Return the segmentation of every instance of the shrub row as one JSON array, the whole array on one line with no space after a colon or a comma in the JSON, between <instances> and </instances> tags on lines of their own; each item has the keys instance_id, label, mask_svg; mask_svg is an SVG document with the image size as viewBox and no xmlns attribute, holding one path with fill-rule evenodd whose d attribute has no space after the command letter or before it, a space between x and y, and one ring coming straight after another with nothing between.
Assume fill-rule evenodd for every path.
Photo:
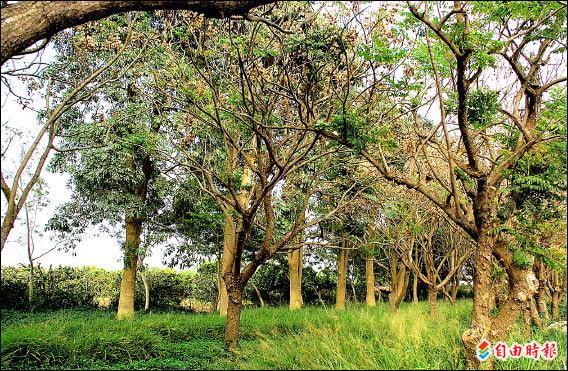
<instances>
[{"instance_id":1,"label":"shrub row","mask_svg":"<svg viewBox=\"0 0 568 371\"><path fill-rule=\"evenodd\" d=\"M28 295L29 275L29 267L1 267L1 277L0 294L2 298L0 302L0 308L7 309L52 309L75 308L98 308L117 309L121 276L121 271L109 271L104 269L92 267L51 267L47 268L39 267L34 268L33 283L33 298L30 304ZM202 309L216 300L217 290L215 272L210 272L197 274L191 271L177 272L171 269L151 268L146 270L146 275L150 290L150 309L157 310L188 309ZM143 309L145 301L145 293L141 275L138 273L135 303L137 309Z\"/></svg>"}]
</instances>

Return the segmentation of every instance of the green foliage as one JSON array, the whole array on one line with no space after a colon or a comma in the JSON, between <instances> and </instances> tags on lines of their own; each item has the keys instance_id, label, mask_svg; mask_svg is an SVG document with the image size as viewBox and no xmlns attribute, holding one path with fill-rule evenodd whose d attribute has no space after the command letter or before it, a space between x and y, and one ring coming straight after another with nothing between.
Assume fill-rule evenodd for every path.
<instances>
[{"instance_id":1,"label":"green foliage","mask_svg":"<svg viewBox=\"0 0 568 371\"><path fill-rule=\"evenodd\" d=\"M493 121L497 113L499 107L498 96L498 92L486 89L472 90L468 99L468 104L467 111L470 124L476 129L480 129L489 125L493 124Z\"/></svg>"},{"instance_id":2,"label":"green foliage","mask_svg":"<svg viewBox=\"0 0 568 371\"><path fill-rule=\"evenodd\" d=\"M354 151L359 152L362 150L366 149L367 145L375 141L377 132L372 131L368 122L364 116L360 115L353 111L349 111L333 115L330 122L317 122L315 128L335 132L340 138L351 146Z\"/></svg>"},{"instance_id":3,"label":"green foliage","mask_svg":"<svg viewBox=\"0 0 568 371\"><path fill-rule=\"evenodd\" d=\"M384 64L392 64L397 63L400 59L405 57L408 51L404 48L394 48L390 47L388 40L384 39L380 34L375 34L373 38L373 43L371 46L365 45L360 46L358 53L366 60L372 60L379 63Z\"/></svg>"}]
</instances>

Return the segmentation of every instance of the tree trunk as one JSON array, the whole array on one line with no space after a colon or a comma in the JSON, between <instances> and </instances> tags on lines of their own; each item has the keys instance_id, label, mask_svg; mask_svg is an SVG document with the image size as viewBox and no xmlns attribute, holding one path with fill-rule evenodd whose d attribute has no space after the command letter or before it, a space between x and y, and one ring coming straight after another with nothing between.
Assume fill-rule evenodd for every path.
<instances>
[{"instance_id":1,"label":"tree trunk","mask_svg":"<svg viewBox=\"0 0 568 371\"><path fill-rule=\"evenodd\" d=\"M265 303L261 295L260 291L257 286L253 283L251 281L251 285L252 285L254 290L257 295L257 296L259 299L261 307L264 307L265 305Z\"/></svg>"},{"instance_id":2,"label":"tree trunk","mask_svg":"<svg viewBox=\"0 0 568 371\"><path fill-rule=\"evenodd\" d=\"M372 307L376 306L375 289L374 263L374 258L372 255L368 254L366 258L366 305Z\"/></svg>"},{"instance_id":3,"label":"tree trunk","mask_svg":"<svg viewBox=\"0 0 568 371\"><path fill-rule=\"evenodd\" d=\"M239 333L240 318L242 306L242 289L234 284L229 284L228 296L227 317L224 342L226 347L231 350L235 349L238 341Z\"/></svg>"},{"instance_id":4,"label":"tree trunk","mask_svg":"<svg viewBox=\"0 0 568 371\"><path fill-rule=\"evenodd\" d=\"M521 312L529 303L538 287L538 281L531 268L525 269L515 266L511 254L500 241L495 241L491 234L491 227L482 224L482 228L478 228L479 232L475 264L476 268L474 280L474 300L471 327L461 336L466 348L468 367L478 368L479 364L475 350L477 345L483 338L492 342L499 340L506 339ZM491 292L490 288L492 283L491 274L491 258L494 253L506 271L509 283L509 295L499 309L499 313L494 317L490 317L491 305Z\"/></svg>"},{"instance_id":5,"label":"tree trunk","mask_svg":"<svg viewBox=\"0 0 568 371\"><path fill-rule=\"evenodd\" d=\"M418 278L416 273L413 273L413 304L418 304L419 301L418 296L418 289L417 291L418 285Z\"/></svg>"},{"instance_id":6,"label":"tree trunk","mask_svg":"<svg viewBox=\"0 0 568 371\"><path fill-rule=\"evenodd\" d=\"M466 352L467 366L469 368L478 369L480 363L476 354L476 346L480 343L482 339L488 339L491 326L491 321L490 314L492 303L492 280L491 275L492 253L494 241L489 231L491 226L487 222L487 226L478 227L479 233L477 244L477 249L474 261L475 271L474 275L473 302L473 307L471 325L469 329L465 331L462 337Z\"/></svg>"},{"instance_id":7,"label":"tree trunk","mask_svg":"<svg viewBox=\"0 0 568 371\"><path fill-rule=\"evenodd\" d=\"M537 275L539 283L539 287L535 297L537 305L538 311L541 314L545 321L548 321L550 318L546 301L546 291L547 279L546 274L545 267L543 263L539 261L536 265Z\"/></svg>"},{"instance_id":8,"label":"tree trunk","mask_svg":"<svg viewBox=\"0 0 568 371\"><path fill-rule=\"evenodd\" d=\"M559 293L555 291L556 292L552 292L551 298L552 304L552 316L553 320L558 321L559 319Z\"/></svg>"},{"instance_id":9,"label":"tree trunk","mask_svg":"<svg viewBox=\"0 0 568 371\"><path fill-rule=\"evenodd\" d=\"M394 283L391 288L391 292L389 296L389 306L391 311L396 312L400 306L400 305L403 300L407 290L410 276L410 272L403 263L400 267L394 278Z\"/></svg>"},{"instance_id":10,"label":"tree trunk","mask_svg":"<svg viewBox=\"0 0 568 371\"><path fill-rule=\"evenodd\" d=\"M338 275L337 279L336 302L336 309L343 310L345 309L346 289L346 277L348 254L347 245L347 241L343 239L342 243L342 247L339 252L337 273Z\"/></svg>"},{"instance_id":11,"label":"tree trunk","mask_svg":"<svg viewBox=\"0 0 568 371\"><path fill-rule=\"evenodd\" d=\"M288 252L289 275L290 293L290 301L289 306L291 310L301 309L303 302L301 286L302 282L302 271L303 267L302 260L302 247Z\"/></svg>"},{"instance_id":12,"label":"tree trunk","mask_svg":"<svg viewBox=\"0 0 568 371\"><path fill-rule=\"evenodd\" d=\"M117 316L119 320L131 318L134 316L134 300L136 277L136 271L138 259L138 250L140 243L140 237L142 230L142 221L136 218L126 215L126 238L124 256L124 266L120 290L119 302Z\"/></svg>"},{"instance_id":13,"label":"tree trunk","mask_svg":"<svg viewBox=\"0 0 568 371\"><path fill-rule=\"evenodd\" d=\"M437 307L436 309L438 291L432 287L428 287L428 298L430 309L430 315L435 316Z\"/></svg>"},{"instance_id":14,"label":"tree trunk","mask_svg":"<svg viewBox=\"0 0 568 371\"><path fill-rule=\"evenodd\" d=\"M534 299L530 301L530 311L531 317L533 324L534 324L539 327L542 327L543 323L539 315L539 312L537 308L537 305Z\"/></svg>"},{"instance_id":15,"label":"tree trunk","mask_svg":"<svg viewBox=\"0 0 568 371\"><path fill-rule=\"evenodd\" d=\"M228 270L231 269L236 251L236 242L235 227L231 218L225 215L224 238L222 259L221 276ZM227 286L223 278L219 280L220 285L218 305L218 309L221 316L227 316L228 304Z\"/></svg>"},{"instance_id":16,"label":"tree trunk","mask_svg":"<svg viewBox=\"0 0 568 371\"><path fill-rule=\"evenodd\" d=\"M145 302L144 311L148 311L149 310L150 298L150 290L146 274L146 269L144 268L140 272L144 287L145 293Z\"/></svg>"},{"instance_id":17,"label":"tree trunk","mask_svg":"<svg viewBox=\"0 0 568 371\"><path fill-rule=\"evenodd\" d=\"M3 250L4 247L10 232L12 229L14 225L15 221L15 216L18 213L13 211L8 209L8 210L2 222L2 225L0 235L0 250Z\"/></svg>"},{"instance_id":18,"label":"tree trunk","mask_svg":"<svg viewBox=\"0 0 568 371\"><path fill-rule=\"evenodd\" d=\"M451 288L450 297L450 301L451 305L455 305L455 304L457 301L457 295L459 291L459 287L460 287L459 281L457 281Z\"/></svg>"}]
</instances>

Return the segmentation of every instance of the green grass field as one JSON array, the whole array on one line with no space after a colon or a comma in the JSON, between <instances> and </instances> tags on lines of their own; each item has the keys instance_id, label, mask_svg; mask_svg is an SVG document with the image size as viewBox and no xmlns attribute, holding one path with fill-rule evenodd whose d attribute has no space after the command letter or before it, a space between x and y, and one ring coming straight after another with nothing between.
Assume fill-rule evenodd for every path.
<instances>
[{"instance_id":1,"label":"green grass field","mask_svg":"<svg viewBox=\"0 0 568 371\"><path fill-rule=\"evenodd\" d=\"M224 318L214 314L163 313L138 314L134 320L121 322L115 320L111 312L94 310L86 311L70 310L33 314L9 311L2 311L1 359L2 369L36 369L43 368L76 369L80 368L109 369L427 369L459 369L464 367L461 334L468 327L471 308L471 301L461 301L453 307L440 301L437 315L431 319L426 302L415 305L404 303L398 313L392 315L384 303L370 309L362 305L351 306L343 312L317 307L291 312L286 308L262 308L245 310L242 316L240 348L235 354L225 351L223 346ZM566 369L566 337L562 332L535 330L530 334L515 333L510 340L522 343L532 339L542 342L555 339L559 347L559 357L551 362L522 359L496 363L496 369Z\"/></svg>"}]
</instances>

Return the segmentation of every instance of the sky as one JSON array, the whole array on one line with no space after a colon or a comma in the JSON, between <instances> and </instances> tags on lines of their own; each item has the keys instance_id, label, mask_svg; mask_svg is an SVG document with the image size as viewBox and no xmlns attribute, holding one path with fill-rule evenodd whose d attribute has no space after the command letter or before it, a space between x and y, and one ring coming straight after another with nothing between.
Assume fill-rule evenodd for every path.
<instances>
[{"instance_id":1,"label":"sky","mask_svg":"<svg viewBox=\"0 0 568 371\"><path fill-rule=\"evenodd\" d=\"M10 93L5 84L1 84L0 91L2 133L2 153L8 142L12 139L5 157L2 158L2 171L7 182L11 187L12 176L22 157L23 152L33 140L40 127L37 118L37 114L32 109L42 109L45 105L44 99L38 95L33 96L33 102L30 108L23 108L15 96ZM80 266L89 265L114 270L122 269L120 239L107 233L102 232L97 234L97 228L91 228L78 245L74 251L66 251L53 250L37 260L35 264L39 263L43 266ZM43 226L54 213L57 207L70 200L72 192L66 185L69 178L67 174L50 173L45 166L40 177L45 181L48 194L49 203L46 208L40 211L35 218L37 227L33 237L35 249L34 257L39 256L54 247L57 243L53 233L44 231ZM22 210L5 246L0 256L1 266L16 266L20 264L28 264L25 214ZM163 267L161 250L159 246L153 249L153 254L145 259L145 263L151 267ZM27 96L25 85L14 77L8 77L12 89L17 95ZM55 52L48 46L41 57L41 62L49 62ZM32 61L34 56L27 56L16 64L16 68ZM6 210L6 201L2 195L1 208L1 213L3 217ZM10 61L2 67L2 71L14 68ZM21 136L12 135L13 130L21 131ZM40 143L40 149L45 146Z\"/></svg>"}]
</instances>

